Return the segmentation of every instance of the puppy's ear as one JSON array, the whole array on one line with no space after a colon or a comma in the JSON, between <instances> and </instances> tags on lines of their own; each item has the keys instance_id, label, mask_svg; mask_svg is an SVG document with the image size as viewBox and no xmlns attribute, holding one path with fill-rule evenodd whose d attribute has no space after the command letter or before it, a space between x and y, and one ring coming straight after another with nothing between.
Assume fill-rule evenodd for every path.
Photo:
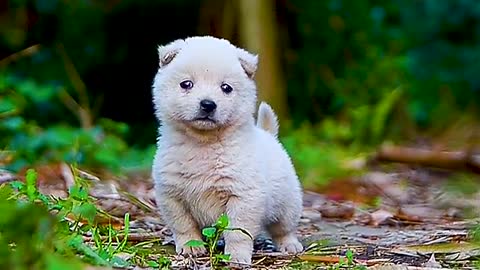
<instances>
[{"instance_id":1,"label":"puppy's ear","mask_svg":"<svg viewBox=\"0 0 480 270\"><path fill-rule=\"evenodd\" d=\"M160 68L162 68L170 63L184 46L185 42L183 39L178 39L166 45L158 47L159 60L159 64Z\"/></svg>"},{"instance_id":2,"label":"puppy's ear","mask_svg":"<svg viewBox=\"0 0 480 270\"><path fill-rule=\"evenodd\" d=\"M245 50L238 48L237 47L238 53L238 57L241 65L245 72L249 78L253 79L254 76L257 69L258 60L258 56L250 53Z\"/></svg>"}]
</instances>

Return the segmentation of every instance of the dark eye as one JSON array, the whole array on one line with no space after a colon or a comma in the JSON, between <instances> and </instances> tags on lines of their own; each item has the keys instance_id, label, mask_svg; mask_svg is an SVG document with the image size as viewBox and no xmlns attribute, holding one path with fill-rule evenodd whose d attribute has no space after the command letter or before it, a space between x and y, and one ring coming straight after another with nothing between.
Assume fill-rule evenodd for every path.
<instances>
[{"instance_id":1,"label":"dark eye","mask_svg":"<svg viewBox=\"0 0 480 270\"><path fill-rule=\"evenodd\" d=\"M192 86L194 85L193 82L189 80L184 80L186 81L183 81L180 83L180 87L183 89L188 90L194 87Z\"/></svg>"},{"instance_id":2,"label":"dark eye","mask_svg":"<svg viewBox=\"0 0 480 270\"><path fill-rule=\"evenodd\" d=\"M221 88L223 92L228 94L229 93L233 91L233 89L229 84L223 83L221 86Z\"/></svg>"}]
</instances>

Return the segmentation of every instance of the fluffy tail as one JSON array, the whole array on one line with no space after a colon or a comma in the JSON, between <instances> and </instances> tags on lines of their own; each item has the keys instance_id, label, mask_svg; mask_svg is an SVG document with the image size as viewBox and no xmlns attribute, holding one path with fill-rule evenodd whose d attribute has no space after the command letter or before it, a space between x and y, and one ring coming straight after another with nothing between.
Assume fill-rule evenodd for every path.
<instances>
[{"instance_id":1,"label":"fluffy tail","mask_svg":"<svg viewBox=\"0 0 480 270\"><path fill-rule=\"evenodd\" d=\"M266 103L262 101L259 107L257 119L257 127L258 127L272 134L273 136L277 137L279 129L278 120L276 115L271 107Z\"/></svg>"}]
</instances>

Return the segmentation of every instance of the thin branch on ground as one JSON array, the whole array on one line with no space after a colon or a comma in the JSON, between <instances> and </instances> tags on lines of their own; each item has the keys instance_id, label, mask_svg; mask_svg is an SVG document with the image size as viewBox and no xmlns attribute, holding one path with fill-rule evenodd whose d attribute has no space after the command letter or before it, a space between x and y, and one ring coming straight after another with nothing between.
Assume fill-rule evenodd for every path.
<instances>
[{"instance_id":1,"label":"thin branch on ground","mask_svg":"<svg viewBox=\"0 0 480 270\"><path fill-rule=\"evenodd\" d=\"M413 164L430 167L435 167L444 169L459 170L466 170L478 173L480 173L480 158L474 154L473 156L471 151L438 151L426 149L419 149L407 147L395 146L383 146L377 153L375 157L376 160L384 162L393 162Z\"/></svg>"}]
</instances>

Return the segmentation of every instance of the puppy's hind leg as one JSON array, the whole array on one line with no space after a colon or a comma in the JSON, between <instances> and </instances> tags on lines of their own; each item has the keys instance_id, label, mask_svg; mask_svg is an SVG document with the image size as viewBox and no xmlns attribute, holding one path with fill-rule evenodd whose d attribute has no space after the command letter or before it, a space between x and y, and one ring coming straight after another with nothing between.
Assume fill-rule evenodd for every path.
<instances>
[{"instance_id":1,"label":"puppy's hind leg","mask_svg":"<svg viewBox=\"0 0 480 270\"><path fill-rule=\"evenodd\" d=\"M279 222L269 225L269 231L272 237L280 252L285 253L290 253L295 254L303 251L303 246L298 240L295 230L291 231L292 230L286 230L285 226L284 226Z\"/></svg>"},{"instance_id":2,"label":"puppy's hind leg","mask_svg":"<svg viewBox=\"0 0 480 270\"><path fill-rule=\"evenodd\" d=\"M272 223L267 226L267 229L280 252L287 253L291 253L295 254L303 251L303 246L298 240L296 233L296 227L298 223L300 216L300 211L301 207L287 206L286 207L277 221Z\"/></svg>"}]
</instances>

